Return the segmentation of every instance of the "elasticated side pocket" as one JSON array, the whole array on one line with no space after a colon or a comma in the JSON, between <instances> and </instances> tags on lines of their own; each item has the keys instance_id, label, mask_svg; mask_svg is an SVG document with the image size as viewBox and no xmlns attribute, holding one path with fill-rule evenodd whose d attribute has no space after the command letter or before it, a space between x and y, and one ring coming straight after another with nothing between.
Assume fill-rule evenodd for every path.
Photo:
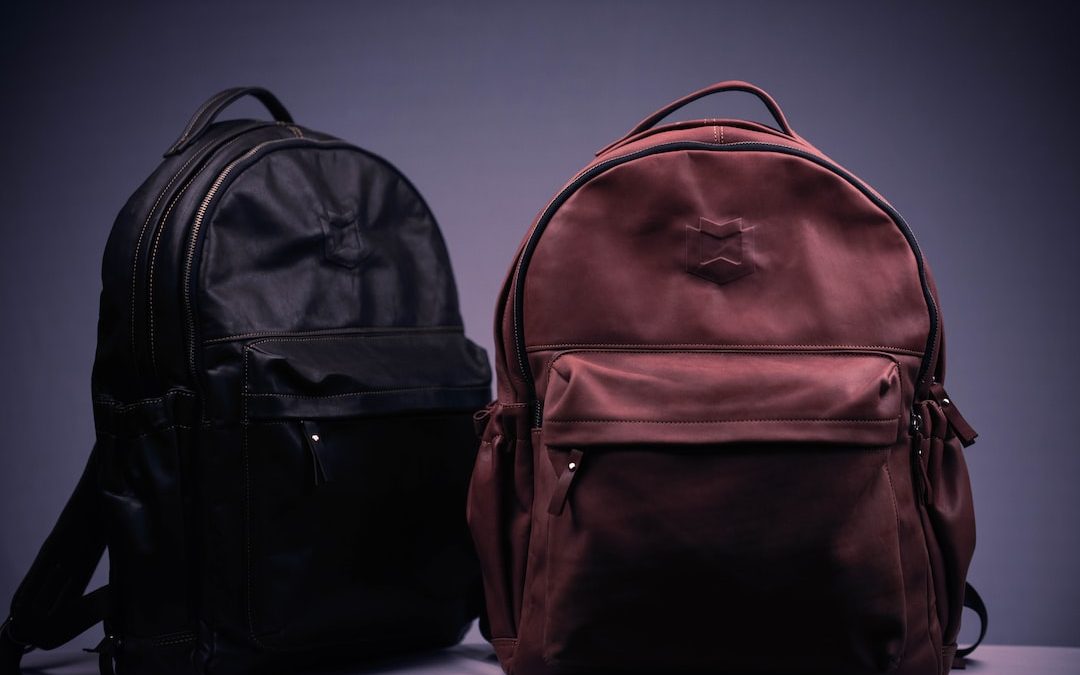
<instances>
[{"instance_id":1,"label":"elasticated side pocket","mask_svg":"<svg viewBox=\"0 0 1080 675\"><path fill-rule=\"evenodd\" d=\"M114 592L114 611L121 633L136 639L131 642L152 645L156 639L168 640L171 645L194 638L190 554L191 532L189 476L192 431L196 418L196 398L190 393L177 390L160 397L129 403L100 399L95 401L97 443L101 458L100 482L107 523L110 554L110 584Z\"/></svg>"},{"instance_id":2,"label":"elasticated side pocket","mask_svg":"<svg viewBox=\"0 0 1080 675\"><path fill-rule=\"evenodd\" d=\"M495 403L487 411L487 423L482 433L482 441L472 475L467 506L467 516L477 550L483 575L486 605L481 627L484 634L492 642L504 666L512 655L521 611L530 530L533 489L531 447L527 426L527 414L524 406Z\"/></svg>"}]
</instances>

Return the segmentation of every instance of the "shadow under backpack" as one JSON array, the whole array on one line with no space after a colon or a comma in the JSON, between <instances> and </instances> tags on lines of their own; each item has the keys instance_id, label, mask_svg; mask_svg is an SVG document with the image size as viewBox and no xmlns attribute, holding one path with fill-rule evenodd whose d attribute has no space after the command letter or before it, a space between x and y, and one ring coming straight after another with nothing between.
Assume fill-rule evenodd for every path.
<instances>
[{"instance_id":1,"label":"shadow under backpack","mask_svg":"<svg viewBox=\"0 0 1080 675\"><path fill-rule=\"evenodd\" d=\"M476 449L472 414L490 398L490 371L485 352L464 336L448 254L433 216L413 185L385 160L333 137L297 126L280 102L264 88L237 88L220 92L199 108L160 166L130 199L116 220L104 254L98 342L92 384L96 439L84 475L14 598L0 641L0 673L16 673L25 650L60 646L104 618L106 637L99 646L101 671L140 674L269 672L390 652L447 646L458 641L480 608L479 574L464 514L465 496ZM244 95L257 98L276 120L214 122L222 110ZM106 546L110 562L110 584L83 595Z\"/></svg>"}]
</instances>

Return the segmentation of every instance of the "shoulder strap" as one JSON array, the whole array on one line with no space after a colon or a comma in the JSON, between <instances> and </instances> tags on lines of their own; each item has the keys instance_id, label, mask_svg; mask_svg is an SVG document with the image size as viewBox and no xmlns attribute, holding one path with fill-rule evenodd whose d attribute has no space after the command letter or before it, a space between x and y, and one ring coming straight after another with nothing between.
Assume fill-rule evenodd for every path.
<instances>
[{"instance_id":1,"label":"shoulder strap","mask_svg":"<svg viewBox=\"0 0 1080 675\"><path fill-rule=\"evenodd\" d=\"M964 607L974 610L980 621L980 629L978 637L972 645L957 649L952 668L965 669L965 658L973 652L983 640L986 634L988 625L988 610L982 598L970 583L966 583L965 590Z\"/></svg>"},{"instance_id":2,"label":"shoulder strap","mask_svg":"<svg viewBox=\"0 0 1080 675\"><path fill-rule=\"evenodd\" d=\"M105 536L100 510L101 504L96 487L98 476L98 461L96 447L91 453L81 478L52 531L42 546L30 569L14 595L9 616L0 629L0 675L18 675L21 657L33 648L53 649L73 639L106 617L109 605L109 586L104 586L84 595L85 590L104 552Z\"/></svg>"}]
</instances>

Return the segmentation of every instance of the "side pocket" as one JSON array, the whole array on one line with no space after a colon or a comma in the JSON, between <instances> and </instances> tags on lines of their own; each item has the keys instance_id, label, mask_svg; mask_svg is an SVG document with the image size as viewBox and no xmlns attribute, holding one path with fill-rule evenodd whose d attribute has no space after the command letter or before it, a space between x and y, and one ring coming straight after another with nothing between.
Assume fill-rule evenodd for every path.
<instances>
[{"instance_id":1,"label":"side pocket","mask_svg":"<svg viewBox=\"0 0 1080 675\"><path fill-rule=\"evenodd\" d=\"M478 415L480 423L486 415L481 443L470 484L467 508L467 516L482 570L485 596L485 610L482 616L481 629L486 638L490 640L504 666L509 662L515 645L523 595L533 496L532 463L527 414L524 406L501 404L497 402Z\"/></svg>"},{"instance_id":2,"label":"side pocket","mask_svg":"<svg viewBox=\"0 0 1080 675\"><path fill-rule=\"evenodd\" d=\"M176 390L162 397L129 403L95 400L95 420L98 447L101 454L100 482L107 525L110 566L110 585L114 592L114 608L119 629L130 645L157 646L159 638L174 646L194 640L189 548L190 538L188 476L192 428L197 418L194 395Z\"/></svg>"},{"instance_id":3,"label":"side pocket","mask_svg":"<svg viewBox=\"0 0 1080 675\"><path fill-rule=\"evenodd\" d=\"M929 401L923 407L928 437L924 437L922 462L925 468L925 486L923 497L932 530L930 546L933 561L938 614L942 630L943 643L946 647L955 644L959 630L964 598L966 575L975 548L975 523L971 487L961 441L948 422L946 416L937 402Z\"/></svg>"}]
</instances>

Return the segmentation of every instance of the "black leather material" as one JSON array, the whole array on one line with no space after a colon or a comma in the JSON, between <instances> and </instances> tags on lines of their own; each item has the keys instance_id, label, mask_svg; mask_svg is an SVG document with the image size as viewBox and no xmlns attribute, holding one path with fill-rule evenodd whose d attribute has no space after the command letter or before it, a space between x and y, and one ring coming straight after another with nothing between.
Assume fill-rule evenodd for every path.
<instances>
[{"instance_id":1,"label":"black leather material","mask_svg":"<svg viewBox=\"0 0 1080 675\"><path fill-rule=\"evenodd\" d=\"M269 91L260 87L235 87L218 93L201 106L192 117L177 140L165 153L165 157L178 153L197 141L207 130L224 109L240 98L250 96L260 101L278 122L290 124L294 121L291 115L280 101Z\"/></svg>"},{"instance_id":2,"label":"black leather material","mask_svg":"<svg viewBox=\"0 0 1080 675\"><path fill-rule=\"evenodd\" d=\"M247 89L213 96L193 119L192 129L124 206L110 234L103 263L98 346L92 381L98 446L84 482L100 516L88 519L86 533L106 533L111 565L108 649L120 675L296 671L296 665L447 645L459 639L479 609L479 576L464 516L465 493L477 446L471 417L490 397L490 369L485 351L464 337L450 262L435 219L414 186L388 162L338 139L288 123L282 105L278 122L243 120L210 123L216 112ZM23 605L84 586L95 562L87 554L72 566L80 572L52 579L20 597ZM38 647L45 632L32 631L24 639ZM29 578L48 577L37 565Z\"/></svg>"}]
</instances>

